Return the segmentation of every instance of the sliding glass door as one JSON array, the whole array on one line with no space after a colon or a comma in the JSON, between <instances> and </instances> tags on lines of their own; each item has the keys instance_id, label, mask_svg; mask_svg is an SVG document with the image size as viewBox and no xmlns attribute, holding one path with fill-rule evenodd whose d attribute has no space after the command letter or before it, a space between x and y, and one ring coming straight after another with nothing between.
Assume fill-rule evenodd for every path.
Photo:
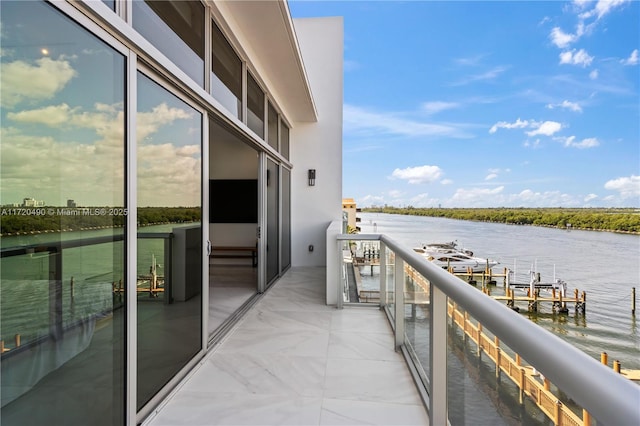
<instances>
[{"instance_id":1,"label":"sliding glass door","mask_svg":"<svg viewBox=\"0 0 640 426\"><path fill-rule=\"evenodd\" d=\"M189 362L202 348L202 261L203 257L202 228L202 160L203 114L139 71L137 81L137 214L138 228L137 251L137 383L137 410L141 408Z\"/></svg>"},{"instance_id":2,"label":"sliding glass door","mask_svg":"<svg viewBox=\"0 0 640 426\"><path fill-rule=\"evenodd\" d=\"M271 283L278 275L279 271L279 187L279 165L267 157L266 178L266 238L266 280L267 284Z\"/></svg>"}]
</instances>

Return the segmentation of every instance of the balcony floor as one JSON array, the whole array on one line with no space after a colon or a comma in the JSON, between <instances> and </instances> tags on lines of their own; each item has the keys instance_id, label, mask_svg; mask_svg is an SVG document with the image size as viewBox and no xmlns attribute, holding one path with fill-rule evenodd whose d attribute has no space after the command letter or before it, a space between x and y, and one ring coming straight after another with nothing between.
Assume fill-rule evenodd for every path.
<instances>
[{"instance_id":1,"label":"balcony floor","mask_svg":"<svg viewBox=\"0 0 640 426\"><path fill-rule=\"evenodd\" d=\"M153 426L222 425L428 425L428 416L401 354L395 352L392 330L383 312L376 308L346 307L341 311L325 305L325 268L293 268L288 271L241 320L216 348L210 352L170 398L145 425Z\"/></svg>"}]
</instances>

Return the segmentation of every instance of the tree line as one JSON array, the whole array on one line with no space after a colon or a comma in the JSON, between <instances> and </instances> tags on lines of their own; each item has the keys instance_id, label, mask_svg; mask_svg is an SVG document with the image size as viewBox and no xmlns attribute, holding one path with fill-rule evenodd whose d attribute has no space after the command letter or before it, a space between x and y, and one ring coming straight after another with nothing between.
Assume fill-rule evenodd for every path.
<instances>
[{"instance_id":1,"label":"tree line","mask_svg":"<svg viewBox=\"0 0 640 426\"><path fill-rule=\"evenodd\" d=\"M40 207L32 209L12 208L2 208L2 214L0 218L0 235L11 235L29 233L74 231L88 229L118 227L123 227L126 222L127 212L124 208L103 207L68 208L57 207ZM155 224L197 222L201 221L201 209L196 207L143 207L137 209L137 220L138 226L147 226Z\"/></svg>"},{"instance_id":2,"label":"tree line","mask_svg":"<svg viewBox=\"0 0 640 426\"><path fill-rule=\"evenodd\" d=\"M437 217L465 220L551 227L563 229L572 229L595 230L639 234L640 230L640 209L626 208L487 208L437 208L393 207L385 206L364 208L362 212L373 212L395 214Z\"/></svg>"}]
</instances>

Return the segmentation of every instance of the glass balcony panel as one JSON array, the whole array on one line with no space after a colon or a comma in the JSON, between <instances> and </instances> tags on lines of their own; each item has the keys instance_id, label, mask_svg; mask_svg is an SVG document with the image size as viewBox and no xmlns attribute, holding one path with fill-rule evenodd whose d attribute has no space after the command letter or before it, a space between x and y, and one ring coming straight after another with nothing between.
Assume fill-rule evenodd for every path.
<instances>
[{"instance_id":1,"label":"glass balcony panel","mask_svg":"<svg viewBox=\"0 0 640 426\"><path fill-rule=\"evenodd\" d=\"M581 407L576 406L572 401L550 383L531 365L515 353L462 309L450 301L448 307L448 395L449 419L452 426L487 424L505 425L512 424L543 425L552 424L558 409L563 419L562 424L583 424ZM480 411L473 407L484 407Z\"/></svg>"},{"instance_id":2,"label":"glass balcony panel","mask_svg":"<svg viewBox=\"0 0 640 426\"><path fill-rule=\"evenodd\" d=\"M386 304L388 308L388 312L392 319L396 318L395 317L395 253L387 248L386 253Z\"/></svg>"},{"instance_id":3,"label":"glass balcony panel","mask_svg":"<svg viewBox=\"0 0 640 426\"><path fill-rule=\"evenodd\" d=\"M431 283L419 273L409 266L405 266L405 340L408 350L424 386L428 386L430 359L430 301Z\"/></svg>"}]
</instances>

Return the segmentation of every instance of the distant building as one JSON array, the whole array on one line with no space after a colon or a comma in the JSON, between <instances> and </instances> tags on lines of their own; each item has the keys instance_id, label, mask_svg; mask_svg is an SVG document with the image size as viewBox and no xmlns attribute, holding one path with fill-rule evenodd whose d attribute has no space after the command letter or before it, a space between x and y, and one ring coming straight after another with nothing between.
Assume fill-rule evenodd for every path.
<instances>
[{"instance_id":1,"label":"distant building","mask_svg":"<svg viewBox=\"0 0 640 426\"><path fill-rule=\"evenodd\" d=\"M361 228L357 226L357 223L360 222L360 218L357 217L357 213L361 211L361 209L358 209L355 202L353 198L342 198L342 206L343 212L345 212L347 216L347 224L351 229L355 229L356 231L360 232Z\"/></svg>"},{"instance_id":2,"label":"distant building","mask_svg":"<svg viewBox=\"0 0 640 426\"><path fill-rule=\"evenodd\" d=\"M69 208L73 208L77 207L77 206L74 200L70 199L68 199L67 202L67 207Z\"/></svg>"},{"instance_id":3,"label":"distant building","mask_svg":"<svg viewBox=\"0 0 640 426\"><path fill-rule=\"evenodd\" d=\"M44 206L44 201L38 201L32 198L24 198L21 207L39 207Z\"/></svg>"}]
</instances>

